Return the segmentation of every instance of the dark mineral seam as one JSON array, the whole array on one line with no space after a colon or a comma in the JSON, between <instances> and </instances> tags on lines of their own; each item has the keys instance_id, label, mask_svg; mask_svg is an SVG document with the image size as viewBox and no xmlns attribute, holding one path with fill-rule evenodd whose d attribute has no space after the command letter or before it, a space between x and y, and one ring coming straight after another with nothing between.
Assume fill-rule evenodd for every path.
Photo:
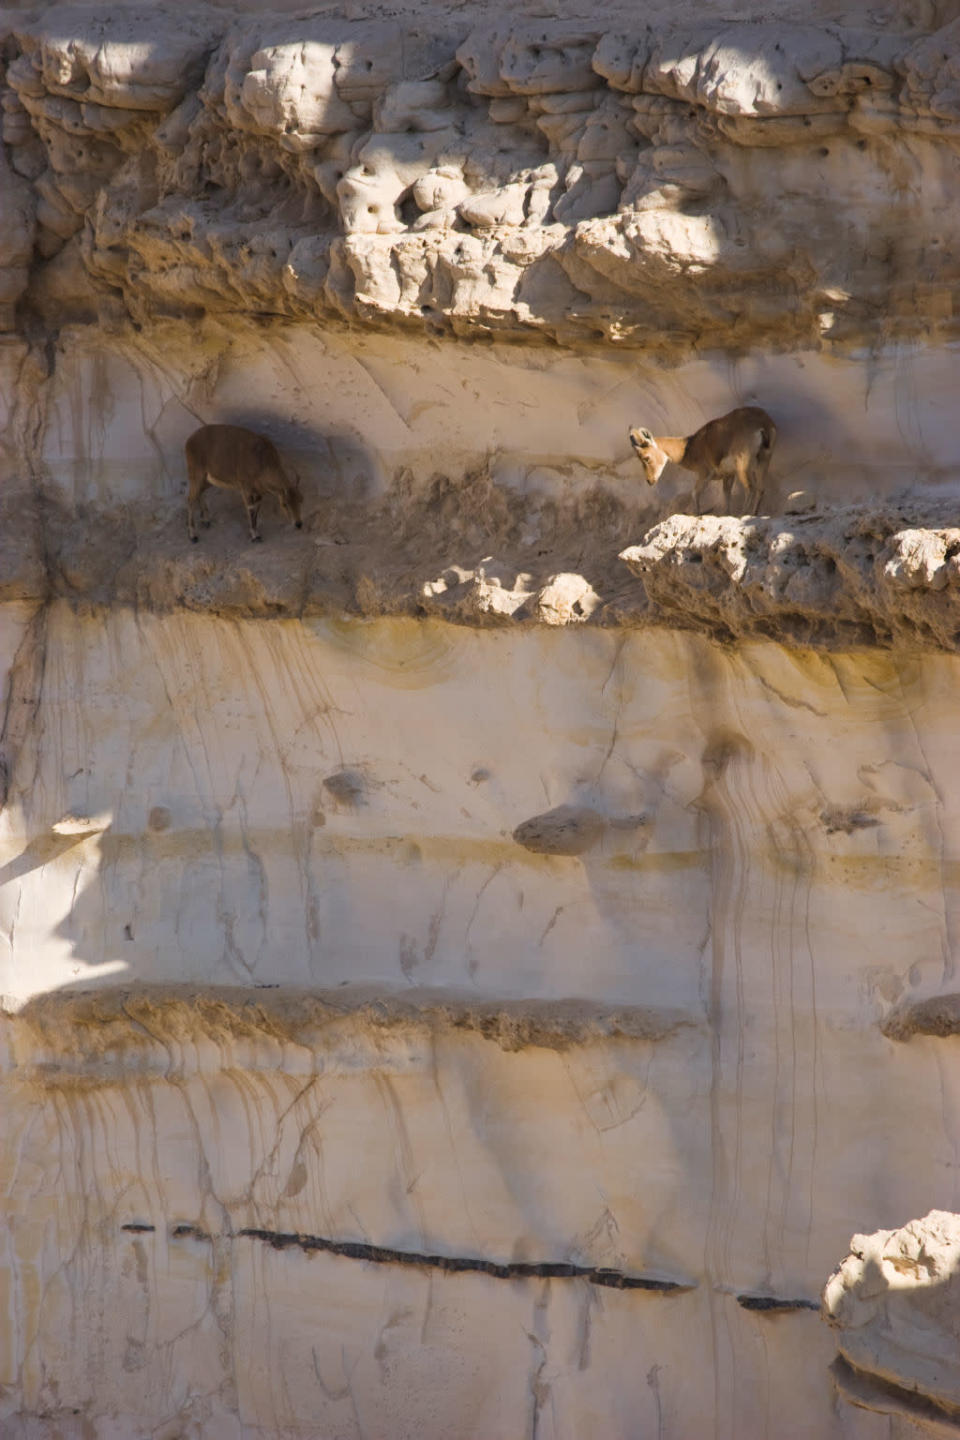
<instances>
[{"instance_id":1,"label":"dark mineral seam","mask_svg":"<svg viewBox=\"0 0 960 1440\"><path fill-rule=\"evenodd\" d=\"M595 1285L616 1289L635 1289L663 1293L684 1293L694 1288L694 1284L645 1276L631 1275L607 1267L584 1267L565 1262L521 1262L501 1263L477 1257L461 1257L403 1251L359 1242L336 1241L310 1235L246 1228L237 1232L239 1237L259 1240L278 1250L298 1248L306 1253L319 1252L376 1263L434 1268L453 1273L476 1272L502 1279L535 1278L584 1279Z\"/></svg>"},{"instance_id":2,"label":"dark mineral seam","mask_svg":"<svg viewBox=\"0 0 960 1440\"><path fill-rule=\"evenodd\" d=\"M801 1310L819 1311L820 1306L818 1301L800 1298L783 1298L761 1295L742 1294L737 1296L737 1303L746 1310L760 1312L785 1312Z\"/></svg>"}]
</instances>

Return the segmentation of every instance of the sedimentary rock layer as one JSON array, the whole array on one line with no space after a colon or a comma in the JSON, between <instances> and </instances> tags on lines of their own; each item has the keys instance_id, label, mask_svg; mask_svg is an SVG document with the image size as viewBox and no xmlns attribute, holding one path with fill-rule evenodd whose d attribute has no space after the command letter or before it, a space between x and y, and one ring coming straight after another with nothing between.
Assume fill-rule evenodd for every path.
<instances>
[{"instance_id":1,"label":"sedimentary rock layer","mask_svg":"<svg viewBox=\"0 0 960 1440\"><path fill-rule=\"evenodd\" d=\"M875 1438L871 1413L834 1405L825 1373L836 1344L809 1307L846 1240L851 1212L878 1227L887 1212L919 1213L931 1182L960 1209L952 1122L955 1082L936 1036L895 1045L880 1029L891 1008L945 989L958 914L953 656L822 655L765 644L730 650L676 631L476 630L429 621L247 621L72 606L6 606L2 637L13 665L2 842L3 1164L10 1330L4 1348L3 1431L20 1439L43 1413L67 1436L141 1437L162 1426L292 1438L317 1425L353 1437L448 1432L466 1405L491 1433L523 1433L536 1402L541 1433L573 1439L589 1415L630 1434L638 1416L679 1436L769 1434L768 1395L777 1395L779 1435Z\"/></svg>"},{"instance_id":2,"label":"sedimentary rock layer","mask_svg":"<svg viewBox=\"0 0 960 1440\"><path fill-rule=\"evenodd\" d=\"M812 354L743 360L738 383L777 413L780 434L761 518L670 516L689 501L689 477L679 470L648 487L626 439L630 421L693 423L730 403L727 369L712 356L670 372L633 359L481 352L476 347L283 326L188 327L178 322L105 337L91 327L71 327L51 350L10 340L2 352L11 408L0 458L0 597L260 618L337 615L434 617L472 626L681 626L727 640L765 636L795 645L957 648L957 504L949 498L960 442L950 419L949 350L879 355L869 376L856 361ZM211 492L212 527L192 546L186 536L184 439L205 419L244 423L272 435L305 490L305 530L296 533L270 503L263 508L263 546L250 545L239 496Z\"/></svg>"},{"instance_id":3,"label":"sedimentary rock layer","mask_svg":"<svg viewBox=\"0 0 960 1440\"><path fill-rule=\"evenodd\" d=\"M441 333L522 335L633 344L671 354L695 344L792 346L826 337L846 343L954 333L956 193L953 179L960 119L954 74L960 39L956 21L924 34L890 27L652 19L651 24L498 18L471 28L470 21L279 16L227 20L221 10L196 7L190 11L64 9L8 19L4 89L7 205L1 255L7 325L20 298L54 325L75 316L235 313L312 318L329 314Z\"/></svg>"},{"instance_id":4,"label":"sedimentary rock layer","mask_svg":"<svg viewBox=\"0 0 960 1440\"><path fill-rule=\"evenodd\" d=\"M228 14L222 7L21 8L3 18L0 243L0 671L0 1428L5 1440L438 1440L452 1437L889 1440L892 1425L952 1425L957 1402L949 1220L888 1232L892 1219L960 1205L955 1044L960 876L956 334L960 25L938 4L851 21L717 20L676 7L553 19L401 2L402 14ZM626 440L630 424L677 436L747 402L773 414L779 435L761 517L689 518L691 478L674 469L648 488ZM187 543L183 442L211 421L267 433L304 484L302 533L265 506L263 546L250 546L236 494L212 494L213 528ZM852 1228L873 1229L828 1288L829 1329L811 1312Z\"/></svg>"}]
</instances>

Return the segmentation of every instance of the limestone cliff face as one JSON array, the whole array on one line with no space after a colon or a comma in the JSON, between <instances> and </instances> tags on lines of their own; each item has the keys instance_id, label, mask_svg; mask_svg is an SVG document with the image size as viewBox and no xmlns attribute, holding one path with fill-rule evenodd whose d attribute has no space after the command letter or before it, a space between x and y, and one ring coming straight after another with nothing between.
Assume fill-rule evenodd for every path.
<instances>
[{"instance_id":1,"label":"limestone cliff face","mask_svg":"<svg viewBox=\"0 0 960 1440\"><path fill-rule=\"evenodd\" d=\"M875 15L874 27L653 16L646 26L500 17L472 29L444 14L373 21L334 16L246 18L229 25L221 11L66 10L11 22L4 135L13 176L4 257L8 309L25 289L45 313L114 296L139 319L157 313L257 313L313 319L330 313L444 334L517 334L636 345L672 353L693 343L800 345L826 334L850 344L954 333L956 144L960 129L957 21L922 35ZM47 263L30 272L32 247Z\"/></svg>"},{"instance_id":2,"label":"limestone cliff face","mask_svg":"<svg viewBox=\"0 0 960 1440\"><path fill-rule=\"evenodd\" d=\"M955 1367L924 1363L953 1344L958 1023L960 597L955 329L959 35L945 6L850 16L768 7L736 22L684 9L553 17L411 4L384 20L358 6L311 16L210 9L19 8L4 17L0 519L0 1434L13 1440L383 1440L467 1437L900 1440L956 1423ZM692 478L674 469L648 488L626 438L631 423L677 435L746 402L773 413L780 433L761 516L686 515ZM262 546L250 545L238 496L212 492L213 527L187 543L183 441L215 420L249 425L273 438L307 497L301 533L265 505ZM936 1286L899 1321L895 1250L922 1283L924 1228L896 1229L936 1208Z\"/></svg>"}]
</instances>

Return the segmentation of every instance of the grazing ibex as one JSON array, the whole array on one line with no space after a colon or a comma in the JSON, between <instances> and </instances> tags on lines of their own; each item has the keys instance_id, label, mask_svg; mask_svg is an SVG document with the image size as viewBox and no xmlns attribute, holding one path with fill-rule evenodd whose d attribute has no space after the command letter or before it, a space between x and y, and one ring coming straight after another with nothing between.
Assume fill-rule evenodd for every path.
<instances>
[{"instance_id":1,"label":"grazing ibex","mask_svg":"<svg viewBox=\"0 0 960 1440\"><path fill-rule=\"evenodd\" d=\"M748 514L757 514L777 433L776 426L764 410L754 406L735 409L722 417L710 421L689 437L656 437L646 428L634 428L629 431L629 438L643 466L647 481L652 485L658 480L669 459L695 474L694 499L696 514L701 514L701 495L708 482L716 476L722 479L725 509L729 512L733 482L737 480L748 494Z\"/></svg>"},{"instance_id":2,"label":"grazing ibex","mask_svg":"<svg viewBox=\"0 0 960 1440\"><path fill-rule=\"evenodd\" d=\"M215 424L202 426L190 436L185 446L189 482L187 514L188 536L194 544L198 539L194 513L199 509L201 522L206 528L210 523L204 492L209 484L240 492L248 516L251 540L259 541L258 518L263 497L268 494L275 495L284 511L300 529L302 497L298 479L288 480L274 444L264 436L240 426Z\"/></svg>"}]
</instances>

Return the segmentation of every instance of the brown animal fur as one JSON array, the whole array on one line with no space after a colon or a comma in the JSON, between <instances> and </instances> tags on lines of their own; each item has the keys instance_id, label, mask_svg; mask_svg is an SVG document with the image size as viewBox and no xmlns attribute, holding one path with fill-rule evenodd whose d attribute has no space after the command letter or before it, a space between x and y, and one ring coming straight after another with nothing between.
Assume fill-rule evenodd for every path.
<instances>
[{"instance_id":1,"label":"brown animal fur","mask_svg":"<svg viewBox=\"0 0 960 1440\"><path fill-rule=\"evenodd\" d=\"M208 485L239 491L246 509L252 542L261 539L258 527L260 506L265 495L276 495L281 508L300 529L302 497L298 480L289 481L273 443L264 436L240 426L215 424L201 427L190 436L185 446L189 483L187 509L188 538L194 543L198 540L195 519L198 508L202 526L209 527L210 519L204 494Z\"/></svg>"},{"instance_id":2,"label":"brown animal fur","mask_svg":"<svg viewBox=\"0 0 960 1440\"><path fill-rule=\"evenodd\" d=\"M763 409L751 406L736 409L721 417L710 421L689 437L656 437L646 428L634 428L629 431L630 440L642 465L649 485L655 484L669 459L696 475L693 496L696 514L701 514L701 496L706 485L715 477L722 479L725 508L728 514L734 480L743 486L748 498L747 514L757 514L777 433L775 424Z\"/></svg>"}]
</instances>

